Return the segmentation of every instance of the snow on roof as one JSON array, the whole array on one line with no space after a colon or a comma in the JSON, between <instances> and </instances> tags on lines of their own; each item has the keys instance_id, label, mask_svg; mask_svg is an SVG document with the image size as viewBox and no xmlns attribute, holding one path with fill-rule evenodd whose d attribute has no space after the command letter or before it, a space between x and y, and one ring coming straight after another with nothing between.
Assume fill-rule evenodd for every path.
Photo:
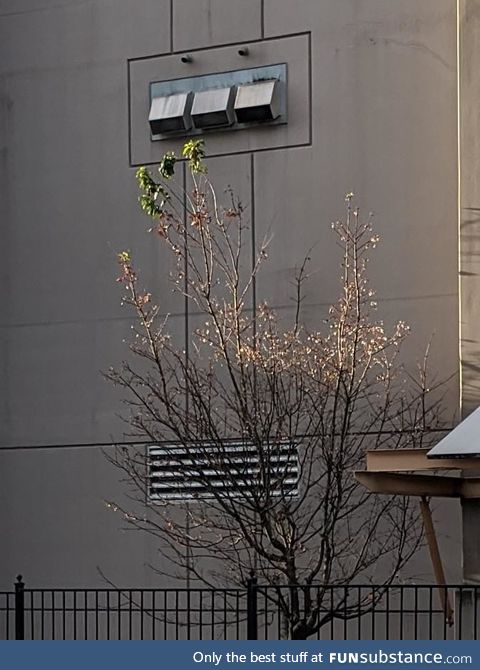
<instances>
[{"instance_id":1,"label":"snow on roof","mask_svg":"<svg viewBox=\"0 0 480 670\"><path fill-rule=\"evenodd\" d=\"M434 447L427 453L427 458L464 458L480 456L480 407L479 407L452 430Z\"/></svg>"}]
</instances>

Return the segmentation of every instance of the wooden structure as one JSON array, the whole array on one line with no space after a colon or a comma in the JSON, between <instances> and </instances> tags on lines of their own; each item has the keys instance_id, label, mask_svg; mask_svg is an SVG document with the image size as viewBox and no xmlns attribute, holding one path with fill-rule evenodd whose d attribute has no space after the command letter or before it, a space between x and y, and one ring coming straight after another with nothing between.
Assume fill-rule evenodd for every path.
<instances>
[{"instance_id":1,"label":"wooden structure","mask_svg":"<svg viewBox=\"0 0 480 670\"><path fill-rule=\"evenodd\" d=\"M354 472L356 480L373 493L391 495L414 496L418 497L428 546L436 580L440 587L445 586L445 578L430 508L429 501L431 497L446 497L464 500L480 499L480 476L476 476L480 471L480 407L445 437L432 449L375 450L367 452L366 470ZM448 599L445 588L439 591L445 614L449 623L453 623L453 611Z\"/></svg>"}]
</instances>

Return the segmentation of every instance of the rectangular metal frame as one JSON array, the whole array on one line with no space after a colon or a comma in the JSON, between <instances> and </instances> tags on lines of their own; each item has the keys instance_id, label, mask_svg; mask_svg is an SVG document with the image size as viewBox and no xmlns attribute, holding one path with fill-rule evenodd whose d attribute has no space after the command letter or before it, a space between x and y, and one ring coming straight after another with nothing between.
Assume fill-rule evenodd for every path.
<instances>
[{"instance_id":1,"label":"rectangular metal frame","mask_svg":"<svg viewBox=\"0 0 480 670\"><path fill-rule=\"evenodd\" d=\"M171 137L169 142L151 142L148 120L150 101L150 83L194 77L243 70L248 62L249 69L269 67L275 64L286 63L288 74L288 89L286 93L286 103L288 111L288 123L270 124L253 124L242 132L227 133L213 130L208 132L207 156L220 156L305 146L310 146L312 141L312 76L310 55L311 47L311 33L305 32L286 37L272 38L249 43L250 52L247 60L238 54L239 44L191 51L192 62L186 64L181 62L180 53L129 60L128 67L129 89L129 163L132 167L159 163L167 149L179 154L184 143L184 137Z\"/></svg>"}]
</instances>

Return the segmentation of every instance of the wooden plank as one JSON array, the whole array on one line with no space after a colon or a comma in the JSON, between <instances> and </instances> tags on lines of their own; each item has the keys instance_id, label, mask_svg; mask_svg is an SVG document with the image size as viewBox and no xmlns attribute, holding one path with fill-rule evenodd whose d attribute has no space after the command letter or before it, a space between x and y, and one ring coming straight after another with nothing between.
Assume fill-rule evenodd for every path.
<instances>
[{"instance_id":1,"label":"wooden plank","mask_svg":"<svg viewBox=\"0 0 480 670\"><path fill-rule=\"evenodd\" d=\"M461 493L461 497L464 498L475 499L480 498L480 478L476 477L462 479Z\"/></svg>"},{"instance_id":2,"label":"wooden plank","mask_svg":"<svg viewBox=\"0 0 480 670\"><path fill-rule=\"evenodd\" d=\"M386 472L378 472L358 471L353 474L358 482L365 486L370 492L377 493L395 495L437 497L460 497L461 493L462 479L455 477L447 477L431 475L411 475Z\"/></svg>"},{"instance_id":3,"label":"wooden plank","mask_svg":"<svg viewBox=\"0 0 480 670\"><path fill-rule=\"evenodd\" d=\"M371 450L366 452L367 470L373 472L405 472L439 470L480 470L480 459L474 458L466 458L452 459L448 458L436 459L427 458L427 454L431 449L405 449L393 450L383 449L381 450Z\"/></svg>"},{"instance_id":4,"label":"wooden plank","mask_svg":"<svg viewBox=\"0 0 480 670\"><path fill-rule=\"evenodd\" d=\"M480 499L480 478L468 478L433 475L405 474L388 472L378 472L358 471L353 474L358 482L374 493L394 495L437 497L450 497L476 499Z\"/></svg>"}]
</instances>

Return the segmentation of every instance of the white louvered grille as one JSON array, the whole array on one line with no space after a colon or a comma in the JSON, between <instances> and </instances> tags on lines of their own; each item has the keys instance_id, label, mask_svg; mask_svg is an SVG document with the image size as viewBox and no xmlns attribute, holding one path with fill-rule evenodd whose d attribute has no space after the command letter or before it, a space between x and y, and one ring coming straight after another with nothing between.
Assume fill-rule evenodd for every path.
<instances>
[{"instance_id":1,"label":"white louvered grille","mask_svg":"<svg viewBox=\"0 0 480 670\"><path fill-rule=\"evenodd\" d=\"M267 486L271 495L295 496L298 492L298 478L299 470L297 446L284 442L264 448L261 459L257 449L252 444L238 443L230 443L222 445L193 445L187 448L176 445L150 446L148 451L149 485L149 500L176 500L213 498L216 494L231 497L241 497L256 487Z\"/></svg>"}]
</instances>

